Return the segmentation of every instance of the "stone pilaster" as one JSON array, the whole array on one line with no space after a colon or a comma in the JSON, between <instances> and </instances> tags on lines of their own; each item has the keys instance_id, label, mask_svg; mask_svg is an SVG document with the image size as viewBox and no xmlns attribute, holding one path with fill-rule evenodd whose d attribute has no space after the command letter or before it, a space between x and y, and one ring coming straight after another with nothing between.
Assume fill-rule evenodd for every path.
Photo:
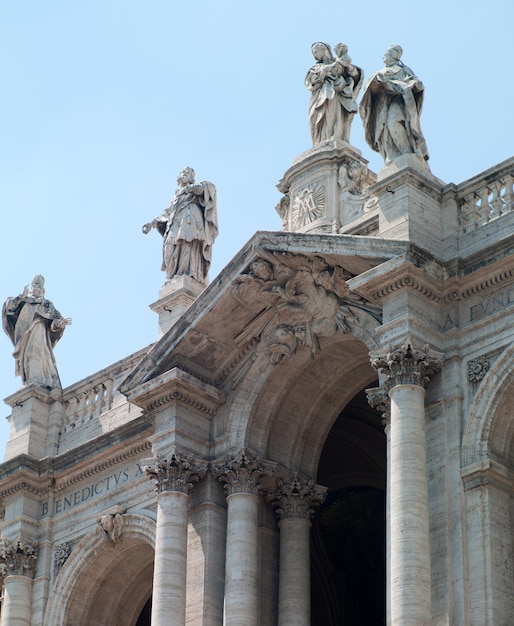
<instances>
[{"instance_id":1,"label":"stone pilaster","mask_svg":"<svg viewBox=\"0 0 514 626\"><path fill-rule=\"evenodd\" d=\"M29 626L31 622L32 590L32 581L34 577L38 553L37 545L20 538L10 543L5 541L0 553L0 565L4 581L4 597L2 611L2 626Z\"/></svg>"},{"instance_id":2,"label":"stone pilaster","mask_svg":"<svg viewBox=\"0 0 514 626\"><path fill-rule=\"evenodd\" d=\"M382 389L371 393L371 404L387 413L387 404L384 391L388 393L390 400L390 425L386 426L388 437L388 474L387 478L388 502L388 623L395 624L425 625L431 623L431 589L430 566L429 519L424 403L425 387L441 365L443 354L429 350L428 346L419 349L407 343L380 354L371 354L371 365L384 376Z\"/></svg>"},{"instance_id":3,"label":"stone pilaster","mask_svg":"<svg viewBox=\"0 0 514 626\"><path fill-rule=\"evenodd\" d=\"M145 465L145 472L151 478L157 481L157 516L152 611L151 621L153 626L184 626L186 609L187 536L189 494L194 485L207 473L205 465L172 450L166 459L157 459Z\"/></svg>"},{"instance_id":4,"label":"stone pilaster","mask_svg":"<svg viewBox=\"0 0 514 626\"><path fill-rule=\"evenodd\" d=\"M327 489L302 478L295 473L286 480L277 479L277 488L267 494L267 499L275 508L279 518L280 538L279 606L278 626L310 626L311 620L310 581L310 534L311 520L315 507L322 503L325 498Z\"/></svg>"},{"instance_id":5,"label":"stone pilaster","mask_svg":"<svg viewBox=\"0 0 514 626\"><path fill-rule=\"evenodd\" d=\"M275 465L252 456L244 449L235 458L214 464L213 473L223 483L228 494L225 590L225 613L224 626L259 626L258 615L259 606L258 597L258 515L259 499L258 495L262 479L273 474Z\"/></svg>"}]
</instances>

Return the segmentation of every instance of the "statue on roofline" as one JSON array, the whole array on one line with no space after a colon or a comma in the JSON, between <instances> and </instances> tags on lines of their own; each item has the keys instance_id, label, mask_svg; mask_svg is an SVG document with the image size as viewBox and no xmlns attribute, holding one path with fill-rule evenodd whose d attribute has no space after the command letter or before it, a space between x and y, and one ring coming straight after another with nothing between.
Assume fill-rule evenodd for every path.
<instances>
[{"instance_id":1,"label":"statue on roofline","mask_svg":"<svg viewBox=\"0 0 514 626\"><path fill-rule=\"evenodd\" d=\"M13 355L15 359L16 366L15 373L22 377L23 384L35 384L48 389L61 388L60 381L53 352L53 348L62 336L67 325L71 324L71 318L63 318L51 302L44 298L44 278L40 274L33 278L30 291L27 285L22 294L16 297L9 297L3 305L2 316L4 330L11 339L15 348Z\"/></svg>"},{"instance_id":2,"label":"statue on roofline","mask_svg":"<svg viewBox=\"0 0 514 626\"><path fill-rule=\"evenodd\" d=\"M161 269L166 272L166 282L177 276L188 276L205 285L212 257L212 246L218 233L216 198L216 188L212 183L204 181L195 184L195 174L192 168L186 167L179 174L177 180L178 188L168 207L162 214L142 227L143 234L147 234L152 228L156 228L163 237L163 257Z\"/></svg>"},{"instance_id":3,"label":"statue on roofline","mask_svg":"<svg viewBox=\"0 0 514 626\"><path fill-rule=\"evenodd\" d=\"M364 123L366 141L373 150L380 153L386 165L405 154L414 154L423 162L427 162L429 155L420 125L420 116L423 102L424 86L411 69L404 65L400 59L403 53L401 46L393 45L386 50L383 59L385 67L375 73L366 83L360 105L360 114Z\"/></svg>"},{"instance_id":4,"label":"statue on roofline","mask_svg":"<svg viewBox=\"0 0 514 626\"><path fill-rule=\"evenodd\" d=\"M342 140L349 143L350 137L350 129L353 118L358 109L356 101L363 79L363 73L360 68L352 64L346 45L340 43L334 46L335 58L329 45L322 42L316 42L311 47L316 63L308 72L305 79L305 86L312 92L309 108L309 120L313 146L328 141Z\"/></svg>"}]
</instances>

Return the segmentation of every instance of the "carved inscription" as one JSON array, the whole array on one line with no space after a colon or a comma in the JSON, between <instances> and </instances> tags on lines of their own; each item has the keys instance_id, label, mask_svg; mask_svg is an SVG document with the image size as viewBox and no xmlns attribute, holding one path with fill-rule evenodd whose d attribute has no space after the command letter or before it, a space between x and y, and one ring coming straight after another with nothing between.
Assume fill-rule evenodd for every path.
<instances>
[{"instance_id":1,"label":"carved inscription","mask_svg":"<svg viewBox=\"0 0 514 626\"><path fill-rule=\"evenodd\" d=\"M47 501L42 503L41 516L56 515L65 512L82 504L107 492L115 490L137 478L144 476L142 463L136 463L135 465L126 467L72 492L57 497L52 504Z\"/></svg>"},{"instance_id":2,"label":"carved inscription","mask_svg":"<svg viewBox=\"0 0 514 626\"><path fill-rule=\"evenodd\" d=\"M514 287L511 287L503 291L485 298L469 307L469 323L479 321L497 312L505 309L514 304Z\"/></svg>"}]
</instances>

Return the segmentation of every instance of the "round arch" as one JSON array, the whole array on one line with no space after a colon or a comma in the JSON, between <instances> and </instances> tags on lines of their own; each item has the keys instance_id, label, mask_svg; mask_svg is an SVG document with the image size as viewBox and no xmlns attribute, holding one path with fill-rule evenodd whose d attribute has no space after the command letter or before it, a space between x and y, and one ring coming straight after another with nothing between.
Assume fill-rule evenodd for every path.
<instances>
[{"instance_id":1,"label":"round arch","mask_svg":"<svg viewBox=\"0 0 514 626\"><path fill-rule=\"evenodd\" d=\"M44 626L75 626L79 624L86 626L135 626L138 617L151 594L155 540L155 522L146 516L126 514L122 517L124 522L122 539L115 543L107 542L104 531L98 527L83 538L74 549L56 578L45 615Z\"/></svg>"},{"instance_id":2,"label":"round arch","mask_svg":"<svg viewBox=\"0 0 514 626\"><path fill-rule=\"evenodd\" d=\"M510 346L493 365L484 378L470 407L463 435L461 464L463 468L487 459L493 458L507 464L511 464L513 455L512 451L514 436L514 420L512 420L512 407L514 403L514 346Z\"/></svg>"},{"instance_id":3,"label":"round arch","mask_svg":"<svg viewBox=\"0 0 514 626\"><path fill-rule=\"evenodd\" d=\"M377 376L370 364L369 351L379 349L376 337L377 320L363 310L353 310L358 319L349 334L337 333L330 337L321 339L321 349L312 359L307 349L302 350L272 368L260 370L256 367L250 370L238 390L232 403L227 428L228 439L232 449L245 447L293 471L315 476L321 451L332 426L343 408L358 392L375 381Z\"/></svg>"}]
</instances>

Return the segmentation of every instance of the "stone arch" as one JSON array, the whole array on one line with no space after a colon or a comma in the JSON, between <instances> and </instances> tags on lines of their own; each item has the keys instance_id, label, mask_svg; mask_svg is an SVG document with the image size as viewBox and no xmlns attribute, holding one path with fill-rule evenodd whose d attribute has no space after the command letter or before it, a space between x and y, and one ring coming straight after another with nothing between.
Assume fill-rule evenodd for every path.
<instances>
[{"instance_id":1,"label":"stone arch","mask_svg":"<svg viewBox=\"0 0 514 626\"><path fill-rule=\"evenodd\" d=\"M123 516L124 523L122 540L114 544L108 543L103 530L98 527L83 538L74 549L56 578L48 603L45 615L44 626L75 626L79 624L86 626L133 626L151 593L152 585L153 559L155 544L155 522L146 516L127 514Z\"/></svg>"},{"instance_id":2,"label":"stone arch","mask_svg":"<svg viewBox=\"0 0 514 626\"><path fill-rule=\"evenodd\" d=\"M484 378L469 409L462 440L461 471L464 492L467 553L467 567L468 593L472 601L470 612L472 623L510 623L514 610L514 532L512 516L514 479L514 420L512 416L512 408L514 401L514 346L505 350Z\"/></svg>"},{"instance_id":3,"label":"stone arch","mask_svg":"<svg viewBox=\"0 0 514 626\"><path fill-rule=\"evenodd\" d=\"M514 346L507 348L490 369L484 378L470 407L463 434L461 464L463 468L492 458L502 462L512 464L512 448L514 437L514 421L511 416L511 408L514 403Z\"/></svg>"},{"instance_id":4,"label":"stone arch","mask_svg":"<svg viewBox=\"0 0 514 626\"><path fill-rule=\"evenodd\" d=\"M227 429L228 444L232 449L246 447L269 459L275 461L292 471L298 471L315 477L319 456L325 440L334 422L347 402L366 386L372 384L377 377L370 364L369 351L379 349L375 331L378 324L377 320L364 311L355 309L358 320L349 334L337 333L330 337L321 339L321 351L311 358L307 349L302 350L272 368L268 367L265 371L251 370L238 389L231 406Z\"/></svg>"}]
</instances>

